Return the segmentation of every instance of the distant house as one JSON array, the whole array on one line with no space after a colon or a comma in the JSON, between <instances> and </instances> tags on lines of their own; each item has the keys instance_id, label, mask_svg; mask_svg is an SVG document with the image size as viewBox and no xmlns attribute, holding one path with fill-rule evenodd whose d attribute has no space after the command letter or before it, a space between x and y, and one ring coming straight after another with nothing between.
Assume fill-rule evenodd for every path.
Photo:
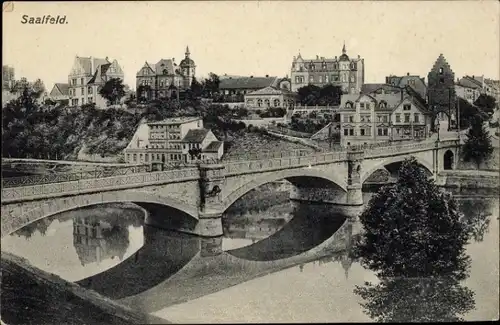
<instances>
[{"instance_id":1,"label":"distant house","mask_svg":"<svg viewBox=\"0 0 500 325\"><path fill-rule=\"evenodd\" d=\"M263 77L257 77L251 76L249 77L225 78L220 80L219 87L220 93L224 96L227 101L239 102L243 102L245 94L252 92L271 86L277 87L279 81L277 77L271 77L267 76Z\"/></svg>"},{"instance_id":2,"label":"distant house","mask_svg":"<svg viewBox=\"0 0 500 325\"><path fill-rule=\"evenodd\" d=\"M500 90L498 81L493 80L484 78L484 76L467 76L467 75L462 78L458 80L457 84L463 87L474 89L481 94L484 94L492 96L498 100L500 94Z\"/></svg>"},{"instance_id":3,"label":"distant house","mask_svg":"<svg viewBox=\"0 0 500 325\"><path fill-rule=\"evenodd\" d=\"M65 83L55 83L52 89L49 94L49 98L54 101L58 102L59 101L65 100L69 100L69 84Z\"/></svg>"},{"instance_id":4,"label":"distant house","mask_svg":"<svg viewBox=\"0 0 500 325\"><path fill-rule=\"evenodd\" d=\"M117 60L109 61L108 56L104 59L92 57L82 57L76 56L72 67L68 77L68 94L71 106L80 106L85 104L94 103L99 108L107 108L107 100L100 95L99 91L106 82L113 78L124 79L124 74Z\"/></svg>"},{"instance_id":5,"label":"distant house","mask_svg":"<svg viewBox=\"0 0 500 325\"><path fill-rule=\"evenodd\" d=\"M141 124L134 135L131 141L125 150L125 159L127 163L134 164L152 164L174 162L180 162L189 163L201 159L220 159L223 154L223 143L217 139L211 130L203 128L203 120L199 117L180 117L166 119L162 121Z\"/></svg>"},{"instance_id":6,"label":"distant house","mask_svg":"<svg viewBox=\"0 0 500 325\"><path fill-rule=\"evenodd\" d=\"M289 90L277 88L269 86L262 89L252 92L248 93L244 95L245 107L252 110L259 110L266 109L272 107L278 108L279 107L287 109L294 107L296 100L297 95Z\"/></svg>"},{"instance_id":7,"label":"distant house","mask_svg":"<svg viewBox=\"0 0 500 325\"><path fill-rule=\"evenodd\" d=\"M427 87L425 83L425 79L417 75L411 75L408 72L406 76L395 76L393 75L386 77L386 83L400 88L404 88L408 86L412 87L423 99L427 98Z\"/></svg>"}]
</instances>

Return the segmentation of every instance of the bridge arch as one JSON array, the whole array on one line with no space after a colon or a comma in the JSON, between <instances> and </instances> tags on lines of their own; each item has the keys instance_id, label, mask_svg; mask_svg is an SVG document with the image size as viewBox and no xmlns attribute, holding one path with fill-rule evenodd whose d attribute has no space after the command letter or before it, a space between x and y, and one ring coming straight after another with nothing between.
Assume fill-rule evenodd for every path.
<instances>
[{"instance_id":1,"label":"bridge arch","mask_svg":"<svg viewBox=\"0 0 500 325\"><path fill-rule=\"evenodd\" d=\"M85 194L67 197L51 198L41 201L32 201L31 205L23 209L10 205L2 207L2 238L22 228L27 225L50 216L79 208L107 203L126 202L130 202L138 204L146 203L169 207L180 211L188 215L194 219L198 220L198 207L193 206L175 199L158 195L152 193L139 191L111 191L107 192Z\"/></svg>"},{"instance_id":2,"label":"bridge arch","mask_svg":"<svg viewBox=\"0 0 500 325\"><path fill-rule=\"evenodd\" d=\"M302 177L311 178L318 178L329 182L340 190L347 192L347 174L345 179L343 179L337 175L320 170L316 168L302 168L296 169L282 170L278 172L268 173L260 176L255 179L248 182L238 188L233 190L227 195L223 201L223 211L227 210L231 205L244 195L250 191L257 188L262 185L280 180L294 178Z\"/></svg>"},{"instance_id":3,"label":"bridge arch","mask_svg":"<svg viewBox=\"0 0 500 325\"><path fill-rule=\"evenodd\" d=\"M381 161L372 165L367 169L365 168L361 177L361 182L362 184L377 170L385 168L385 166L395 163L401 162L408 158L412 157L416 158L417 162L423 166L432 174L433 168L433 164L428 162L424 159L419 158L418 156L408 155L401 156L397 156L385 158Z\"/></svg>"}]
</instances>

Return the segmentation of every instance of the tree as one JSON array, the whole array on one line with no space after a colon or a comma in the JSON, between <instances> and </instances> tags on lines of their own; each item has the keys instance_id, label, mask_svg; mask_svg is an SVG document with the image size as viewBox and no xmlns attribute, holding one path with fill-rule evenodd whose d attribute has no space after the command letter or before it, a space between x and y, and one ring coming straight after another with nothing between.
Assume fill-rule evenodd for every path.
<instances>
[{"instance_id":1,"label":"tree","mask_svg":"<svg viewBox=\"0 0 500 325\"><path fill-rule=\"evenodd\" d=\"M121 98L125 96L125 92L123 82L120 78L112 78L106 82L103 87L99 90L99 94L104 98L108 100L108 102L112 105L118 104Z\"/></svg>"},{"instance_id":2,"label":"tree","mask_svg":"<svg viewBox=\"0 0 500 325\"><path fill-rule=\"evenodd\" d=\"M473 160L477 165L478 170L481 163L486 160L491 156L493 152L493 148L490 135L483 122L483 119L479 115L475 115L471 122L471 126L467 134L466 133L467 138L464 144L463 148L464 160L468 162Z\"/></svg>"},{"instance_id":3,"label":"tree","mask_svg":"<svg viewBox=\"0 0 500 325\"><path fill-rule=\"evenodd\" d=\"M137 89L137 97L139 102L145 102L148 98L149 100L152 90L152 88L148 85L140 85Z\"/></svg>"},{"instance_id":4,"label":"tree","mask_svg":"<svg viewBox=\"0 0 500 325\"><path fill-rule=\"evenodd\" d=\"M487 114L482 111L481 109L476 106L471 104L466 100L462 98L458 97L457 100L457 104L460 110L460 127L463 128L467 128L469 127L471 122L475 115L480 115L485 121L488 117Z\"/></svg>"},{"instance_id":5,"label":"tree","mask_svg":"<svg viewBox=\"0 0 500 325\"><path fill-rule=\"evenodd\" d=\"M468 232L465 225L461 221L461 216L457 203L450 194L441 191L432 179L428 178L425 170L418 165L417 160L413 157L404 161L399 171L399 176L396 183L381 188L378 193L371 198L366 209L360 216L360 220L365 230L360 242L355 245L354 252L355 256L359 257L363 266L377 272L378 277L425 277L444 276L460 280L466 278L470 262L468 257L465 253L465 245L468 240Z\"/></svg>"},{"instance_id":6,"label":"tree","mask_svg":"<svg viewBox=\"0 0 500 325\"><path fill-rule=\"evenodd\" d=\"M297 90L299 101L304 105L317 105L318 103L318 99L320 98L320 94L321 88L317 86L313 85L308 85L303 87L302 87Z\"/></svg>"},{"instance_id":7,"label":"tree","mask_svg":"<svg viewBox=\"0 0 500 325\"><path fill-rule=\"evenodd\" d=\"M209 78L204 80L204 86L205 84L204 91L204 96L206 97L213 98L214 95L219 92L220 79L217 75L213 73L209 73Z\"/></svg>"},{"instance_id":8,"label":"tree","mask_svg":"<svg viewBox=\"0 0 500 325\"><path fill-rule=\"evenodd\" d=\"M403 278L384 279L376 286L366 282L364 287L356 286L354 292L363 298L364 302L360 304L364 307L366 313L376 322L452 322L465 321L460 315L464 315L475 308L474 293L468 288L460 285L459 281L449 278Z\"/></svg>"},{"instance_id":9,"label":"tree","mask_svg":"<svg viewBox=\"0 0 500 325\"><path fill-rule=\"evenodd\" d=\"M496 106L496 99L492 96L485 94L481 94L476 100L473 104L477 106L487 113L493 113Z\"/></svg>"},{"instance_id":10,"label":"tree","mask_svg":"<svg viewBox=\"0 0 500 325\"><path fill-rule=\"evenodd\" d=\"M193 76L191 85L190 89L191 93L191 96L194 98L198 98L202 96L203 90L203 85L199 82L197 81L196 77Z\"/></svg>"}]
</instances>

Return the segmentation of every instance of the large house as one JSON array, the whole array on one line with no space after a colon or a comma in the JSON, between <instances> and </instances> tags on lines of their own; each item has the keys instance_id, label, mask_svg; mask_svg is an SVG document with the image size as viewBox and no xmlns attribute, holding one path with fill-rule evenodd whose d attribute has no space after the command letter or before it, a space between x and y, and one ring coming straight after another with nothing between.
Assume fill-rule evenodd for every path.
<instances>
[{"instance_id":1,"label":"large house","mask_svg":"<svg viewBox=\"0 0 500 325\"><path fill-rule=\"evenodd\" d=\"M174 58L170 59L161 59L155 64L146 62L141 69L137 72L136 77L137 96L146 100L151 100L170 97L180 92L190 88L192 81L195 76L196 68L195 62L190 57L189 47L186 47L185 58L177 65Z\"/></svg>"},{"instance_id":2,"label":"large house","mask_svg":"<svg viewBox=\"0 0 500 325\"><path fill-rule=\"evenodd\" d=\"M430 127L431 115L424 102L417 93L408 88L399 88L399 91L386 91L382 88L370 93L354 94L344 94L341 98L341 105L339 110L340 116L340 141L342 145L367 144L384 141L396 141L406 139L422 139L428 136Z\"/></svg>"},{"instance_id":3,"label":"large house","mask_svg":"<svg viewBox=\"0 0 500 325\"><path fill-rule=\"evenodd\" d=\"M72 67L68 77L68 95L71 106L80 106L86 104L95 103L97 108L107 108L107 100L100 95L99 91L106 82L114 78L124 79L124 74L117 60L110 61L107 56L105 59L91 57L82 57L76 56Z\"/></svg>"},{"instance_id":4,"label":"large house","mask_svg":"<svg viewBox=\"0 0 500 325\"><path fill-rule=\"evenodd\" d=\"M465 82L461 82L461 80L457 80L456 84L455 85L455 90L456 96L466 100L467 101L472 104L477 100L481 93L481 87L475 84L468 84Z\"/></svg>"},{"instance_id":5,"label":"large house","mask_svg":"<svg viewBox=\"0 0 500 325\"><path fill-rule=\"evenodd\" d=\"M220 159L223 154L223 142L219 141L210 130L203 128L203 122L201 117L179 117L175 118L170 118L162 121L143 124L138 128L131 141L124 152L126 162L132 164L162 164L172 162L180 162L189 163L200 159L204 160L211 159Z\"/></svg>"},{"instance_id":6,"label":"large house","mask_svg":"<svg viewBox=\"0 0 500 325\"><path fill-rule=\"evenodd\" d=\"M458 80L457 84L462 87L472 89L474 89L476 94L484 94L492 96L498 100L500 93L500 88L498 82L490 79L484 78L484 76L467 76L467 75L462 78ZM476 100L478 96L477 95Z\"/></svg>"},{"instance_id":7,"label":"large house","mask_svg":"<svg viewBox=\"0 0 500 325\"><path fill-rule=\"evenodd\" d=\"M298 56L293 58L291 73L291 90L296 91L300 88L310 84L322 87L328 84L339 85L344 92L353 94L360 93L364 80L364 60L359 56L356 58L350 58L346 53L346 49L344 44L341 57L327 58L318 56L314 59L303 59L300 52Z\"/></svg>"}]
</instances>

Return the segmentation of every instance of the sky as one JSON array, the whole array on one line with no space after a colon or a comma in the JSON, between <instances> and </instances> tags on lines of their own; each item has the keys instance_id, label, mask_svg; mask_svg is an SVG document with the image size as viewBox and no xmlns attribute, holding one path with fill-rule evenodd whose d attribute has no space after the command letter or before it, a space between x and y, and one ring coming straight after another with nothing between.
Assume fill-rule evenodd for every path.
<instances>
[{"instance_id":1,"label":"sky","mask_svg":"<svg viewBox=\"0 0 500 325\"><path fill-rule=\"evenodd\" d=\"M178 64L184 57L185 47L189 45L191 57L197 65L196 76L203 77L209 73L260 76L269 75L283 77L290 74L292 59L300 52L303 58L330 57L340 56L344 41L349 56L365 58L365 83L383 83L387 75L415 74L425 78L440 53L444 54L458 78L468 74L500 79L500 45L499 29L500 5L498 1L483 1L377 1L205 1L161 2L157 1L101 2L43 2L14 3L13 10L4 10L2 15L3 33L3 63L15 67L16 78L25 77L30 81L41 77L49 91L55 82L66 82L76 55L116 59L125 72L125 84L135 88L135 75L146 61L156 63L161 58L175 58ZM60 25L30 25L21 23L23 15L34 16L66 16L67 23Z\"/></svg>"}]
</instances>

